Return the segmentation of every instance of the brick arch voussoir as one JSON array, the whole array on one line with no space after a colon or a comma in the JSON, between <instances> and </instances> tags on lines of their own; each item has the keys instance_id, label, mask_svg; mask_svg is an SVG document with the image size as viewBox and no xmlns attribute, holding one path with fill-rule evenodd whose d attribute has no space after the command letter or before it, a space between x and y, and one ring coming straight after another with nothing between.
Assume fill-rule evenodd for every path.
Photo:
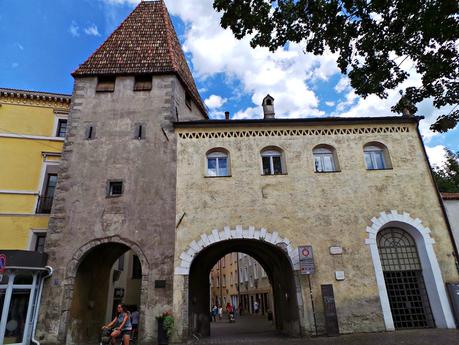
<instances>
[{"instance_id":1,"label":"brick arch voussoir","mask_svg":"<svg viewBox=\"0 0 459 345\"><path fill-rule=\"evenodd\" d=\"M371 242L376 241L377 233L389 223L393 222L397 222L406 224L411 226L421 234L425 238L429 240L434 244L434 240L430 237L431 230L423 225L421 220L418 218L413 218L409 213L405 212L399 212L395 210L391 210L391 212L381 212L379 217L375 217L371 219L371 225L366 228L366 232L368 233L367 244Z\"/></svg>"},{"instance_id":2,"label":"brick arch voussoir","mask_svg":"<svg viewBox=\"0 0 459 345\"><path fill-rule=\"evenodd\" d=\"M244 239L257 240L276 245L283 243L286 247L287 254L294 270L299 270L299 257L297 249L293 246L291 242L287 237L281 237L277 231L271 232L264 228L257 229L253 226L244 229L240 224L233 229L226 225L223 230L214 229L211 233L202 233L198 239L193 240L179 256L179 263L175 268L175 275L189 275L189 270L194 257L207 247L216 243L232 239Z\"/></svg>"}]
</instances>

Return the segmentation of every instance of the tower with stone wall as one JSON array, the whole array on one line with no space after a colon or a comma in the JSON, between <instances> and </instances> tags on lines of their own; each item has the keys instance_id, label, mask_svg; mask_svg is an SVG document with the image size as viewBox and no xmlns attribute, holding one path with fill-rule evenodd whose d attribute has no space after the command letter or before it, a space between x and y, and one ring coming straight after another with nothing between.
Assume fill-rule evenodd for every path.
<instances>
[{"instance_id":1,"label":"tower with stone wall","mask_svg":"<svg viewBox=\"0 0 459 345\"><path fill-rule=\"evenodd\" d=\"M155 334L155 317L172 307L172 285L176 214L176 139L173 129L173 121L206 119L207 115L163 1L146 1L141 3L92 55L72 74L75 79L69 123L69 132L65 143L46 246L54 273L44 286L37 335L42 344L86 344L99 334L106 308L106 291L110 278L110 268L119 256L131 248L139 258L142 266L141 299L141 343L152 342Z\"/></svg>"}]
</instances>

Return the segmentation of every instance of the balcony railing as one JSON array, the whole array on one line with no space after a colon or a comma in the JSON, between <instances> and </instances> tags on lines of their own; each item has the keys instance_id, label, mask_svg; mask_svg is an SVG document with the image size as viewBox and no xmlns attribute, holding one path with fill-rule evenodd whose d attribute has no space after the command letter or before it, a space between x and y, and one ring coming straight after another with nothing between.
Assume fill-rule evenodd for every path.
<instances>
[{"instance_id":1,"label":"balcony railing","mask_svg":"<svg viewBox=\"0 0 459 345\"><path fill-rule=\"evenodd\" d=\"M38 196L38 201L36 213L41 214L50 214L51 212L53 201L53 197Z\"/></svg>"}]
</instances>

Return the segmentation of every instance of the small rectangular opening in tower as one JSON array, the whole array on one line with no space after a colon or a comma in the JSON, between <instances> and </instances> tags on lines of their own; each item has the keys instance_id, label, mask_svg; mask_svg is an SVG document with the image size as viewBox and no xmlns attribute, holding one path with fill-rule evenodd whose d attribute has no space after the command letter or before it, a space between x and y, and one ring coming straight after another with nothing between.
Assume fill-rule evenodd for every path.
<instances>
[{"instance_id":1,"label":"small rectangular opening in tower","mask_svg":"<svg viewBox=\"0 0 459 345\"><path fill-rule=\"evenodd\" d=\"M115 88L115 84L116 78L115 76L99 76L97 80L96 92L113 92Z\"/></svg>"},{"instance_id":2,"label":"small rectangular opening in tower","mask_svg":"<svg viewBox=\"0 0 459 345\"><path fill-rule=\"evenodd\" d=\"M108 196L110 197L114 197L121 196L123 193L123 182L121 181L109 181L108 184Z\"/></svg>"},{"instance_id":3,"label":"small rectangular opening in tower","mask_svg":"<svg viewBox=\"0 0 459 345\"><path fill-rule=\"evenodd\" d=\"M188 108L191 109L191 101L192 103L191 94L188 92L186 92L185 95L185 102Z\"/></svg>"},{"instance_id":4,"label":"small rectangular opening in tower","mask_svg":"<svg viewBox=\"0 0 459 345\"><path fill-rule=\"evenodd\" d=\"M135 75L134 90L135 91L150 91L152 88L152 76L150 75L137 75L136 77Z\"/></svg>"}]
</instances>

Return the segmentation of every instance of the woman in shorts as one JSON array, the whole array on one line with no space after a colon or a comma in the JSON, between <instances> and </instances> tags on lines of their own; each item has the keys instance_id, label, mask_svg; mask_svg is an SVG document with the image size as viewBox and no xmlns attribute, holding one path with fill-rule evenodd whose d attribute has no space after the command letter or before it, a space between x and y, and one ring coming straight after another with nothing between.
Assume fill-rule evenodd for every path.
<instances>
[{"instance_id":1,"label":"woman in shorts","mask_svg":"<svg viewBox=\"0 0 459 345\"><path fill-rule=\"evenodd\" d=\"M115 345L117 338L123 338L123 345L129 345L131 332L132 330L132 326L129 313L126 308L124 304L119 304L117 307L117 312L115 318L108 324L103 326L102 329L113 329L110 335L112 344Z\"/></svg>"}]
</instances>

